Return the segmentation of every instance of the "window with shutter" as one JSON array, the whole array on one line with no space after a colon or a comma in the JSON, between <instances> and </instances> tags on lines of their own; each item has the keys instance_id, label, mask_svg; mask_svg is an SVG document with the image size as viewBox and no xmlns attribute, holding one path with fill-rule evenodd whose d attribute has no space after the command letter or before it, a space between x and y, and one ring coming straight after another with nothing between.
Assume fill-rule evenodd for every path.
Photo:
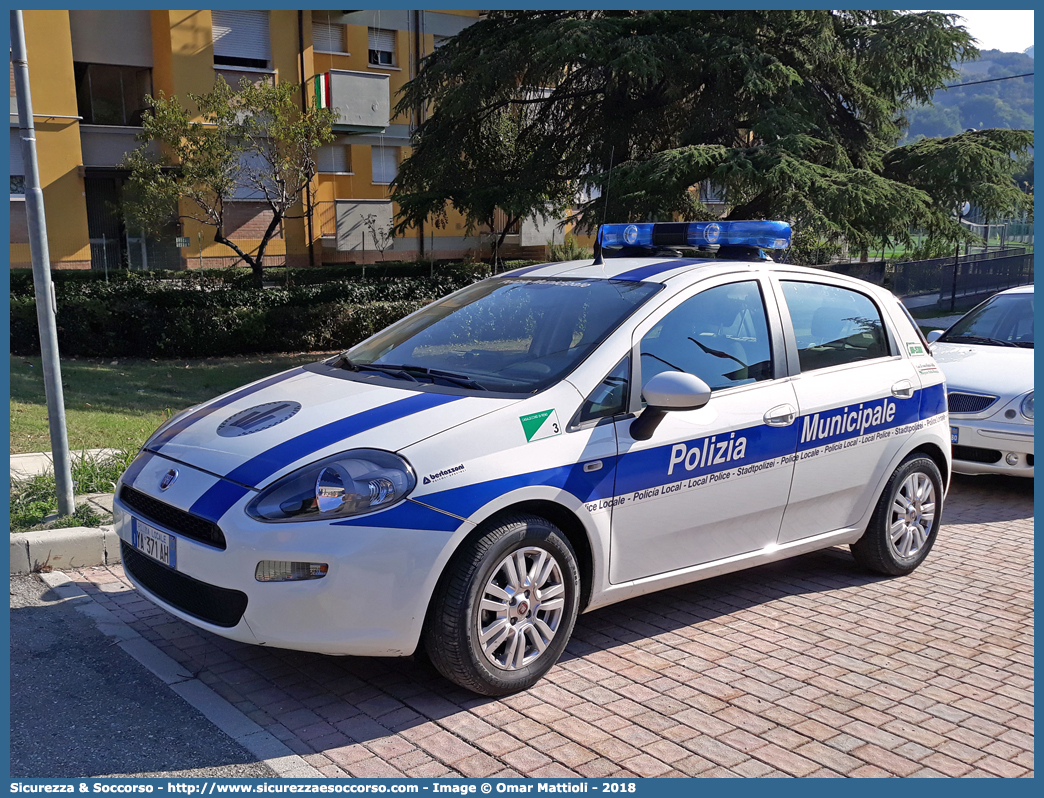
<instances>
[{"instance_id":1,"label":"window with shutter","mask_svg":"<svg viewBox=\"0 0 1044 798\"><path fill-rule=\"evenodd\" d=\"M320 173L351 173L349 146L340 144L320 146L317 157L318 169Z\"/></svg>"},{"instance_id":2,"label":"window with shutter","mask_svg":"<svg viewBox=\"0 0 1044 798\"><path fill-rule=\"evenodd\" d=\"M24 196L25 192L25 178L21 148L21 137L18 129L11 129L10 134L10 194L13 196Z\"/></svg>"},{"instance_id":3,"label":"window with shutter","mask_svg":"<svg viewBox=\"0 0 1044 798\"><path fill-rule=\"evenodd\" d=\"M397 147L371 146L373 171L372 182L376 184L389 184L395 179L397 172Z\"/></svg>"},{"instance_id":4,"label":"window with shutter","mask_svg":"<svg viewBox=\"0 0 1044 798\"><path fill-rule=\"evenodd\" d=\"M391 66L396 62L394 57L396 38L396 32L370 28L368 32L369 40L369 61L370 65Z\"/></svg>"},{"instance_id":5,"label":"window with shutter","mask_svg":"<svg viewBox=\"0 0 1044 798\"><path fill-rule=\"evenodd\" d=\"M212 10L212 23L215 65L268 68L271 54L268 11Z\"/></svg>"},{"instance_id":6,"label":"window with shutter","mask_svg":"<svg viewBox=\"0 0 1044 798\"><path fill-rule=\"evenodd\" d=\"M313 48L317 51L339 53L347 52L345 44L345 25L313 21L312 25L313 35Z\"/></svg>"}]
</instances>

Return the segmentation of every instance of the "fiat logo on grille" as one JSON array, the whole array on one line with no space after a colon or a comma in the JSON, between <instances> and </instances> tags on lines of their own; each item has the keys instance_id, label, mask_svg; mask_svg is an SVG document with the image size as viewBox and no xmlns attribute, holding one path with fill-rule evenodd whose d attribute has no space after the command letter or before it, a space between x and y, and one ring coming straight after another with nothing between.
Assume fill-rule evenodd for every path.
<instances>
[{"instance_id":1,"label":"fiat logo on grille","mask_svg":"<svg viewBox=\"0 0 1044 798\"><path fill-rule=\"evenodd\" d=\"M160 489L164 491L168 489L177 479L179 475L179 471L175 468L172 468L165 473L160 483Z\"/></svg>"}]
</instances>

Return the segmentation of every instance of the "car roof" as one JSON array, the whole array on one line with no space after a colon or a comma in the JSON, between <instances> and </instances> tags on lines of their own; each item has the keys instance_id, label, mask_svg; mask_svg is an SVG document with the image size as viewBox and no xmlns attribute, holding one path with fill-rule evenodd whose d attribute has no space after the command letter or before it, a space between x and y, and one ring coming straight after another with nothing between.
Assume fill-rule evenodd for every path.
<instances>
[{"instance_id":1,"label":"car roof","mask_svg":"<svg viewBox=\"0 0 1044 798\"><path fill-rule=\"evenodd\" d=\"M824 277L864 289L879 289L872 284L849 276L825 270L769 261L743 261L712 258L660 257L642 258L607 258L600 264L588 259L576 261L539 264L510 271L495 276L507 277L629 280L665 284L669 281L692 282L720 275L742 272L760 273L767 272Z\"/></svg>"},{"instance_id":2,"label":"car roof","mask_svg":"<svg viewBox=\"0 0 1044 798\"><path fill-rule=\"evenodd\" d=\"M1028 293L1032 294L1034 291L1034 286L1032 283L1027 285L1011 288L999 293L1002 294L1019 294Z\"/></svg>"}]
</instances>

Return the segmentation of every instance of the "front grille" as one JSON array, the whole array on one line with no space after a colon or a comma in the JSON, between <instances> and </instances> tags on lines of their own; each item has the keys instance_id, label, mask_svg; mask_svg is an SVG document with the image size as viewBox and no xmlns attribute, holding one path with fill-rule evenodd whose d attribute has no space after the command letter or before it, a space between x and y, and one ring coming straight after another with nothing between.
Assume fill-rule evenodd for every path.
<instances>
[{"instance_id":1,"label":"front grille","mask_svg":"<svg viewBox=\"0 0 1044 798\"><path fill-rule=\"evenodd\" d=\"M1027 457L1027 462L1028 466L1033 467L1034 465L1034 455L1032 454L1028 454Z\"/></svg>"},{"instance_id":2,"label":"front grille","mask_svg":"<svg viewBox=\"0 0 1044 798\"><path fill-rule=\"evenodd\" d=\"M1003 455L1000 451L989 449L959 445L952 445L952 452L954 460L960 460L988 464L998 463Z\"/></svg>"},{"instance_id":3,"label":"front grille","mask_svg":"<svg viewBox=\"0 0 1044 798\"><path fill-rule=\"evenodd\" d=\"M948 394L948 409L950 413L977 413L982 411L994 404L998 397L994 396L981 395L966 393L954 392Z\"/></svg>"},{"instance_id":4,"label":"front grille","mask_svg":"<svg viewBox=\"0 0 1044 798\"><path fill-rule=\"evenodd\" d=\"M248 599L245 593L208 584L172 570L152 560L121 540L121 554L124 569L149 591L165 602L194 617L211 624L227 628L236 626L244 614Z\"/></svg>"},{"instance_id":5,"label":"front grille","mask_svg":"<svg viewBox=\"0 0 1044 798\"><path fill-rule=\"evenodd\" d=\"M147 495L131 487L124 485L120 493L120 500L143 518L182 536L202 542L222 550L226 549L226 542L222 531L217 524L172 506Z\"/></svg>"}]
</instances>

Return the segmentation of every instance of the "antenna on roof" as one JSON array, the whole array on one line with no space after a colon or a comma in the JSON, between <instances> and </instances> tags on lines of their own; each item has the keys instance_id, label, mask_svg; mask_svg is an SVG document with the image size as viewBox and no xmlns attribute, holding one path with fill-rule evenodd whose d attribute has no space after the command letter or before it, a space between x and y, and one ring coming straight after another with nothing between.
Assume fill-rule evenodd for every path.
<instances>
[{"instance_id":1,"label":"antenna on roof","mask_svg":"<svg viewBox=\"0 0 1044 798\"><path fill-rule=\"evenodd\" d=\"M615 151L615 144L611 150L609 173L607 180L606 191L603 197L603 219L602 223L598 228L594 245L594 259L592 265L604 265L604 261L602 256L601 233L602 227L605 223L608 201Z\"/></svg>"}]
</instances>

